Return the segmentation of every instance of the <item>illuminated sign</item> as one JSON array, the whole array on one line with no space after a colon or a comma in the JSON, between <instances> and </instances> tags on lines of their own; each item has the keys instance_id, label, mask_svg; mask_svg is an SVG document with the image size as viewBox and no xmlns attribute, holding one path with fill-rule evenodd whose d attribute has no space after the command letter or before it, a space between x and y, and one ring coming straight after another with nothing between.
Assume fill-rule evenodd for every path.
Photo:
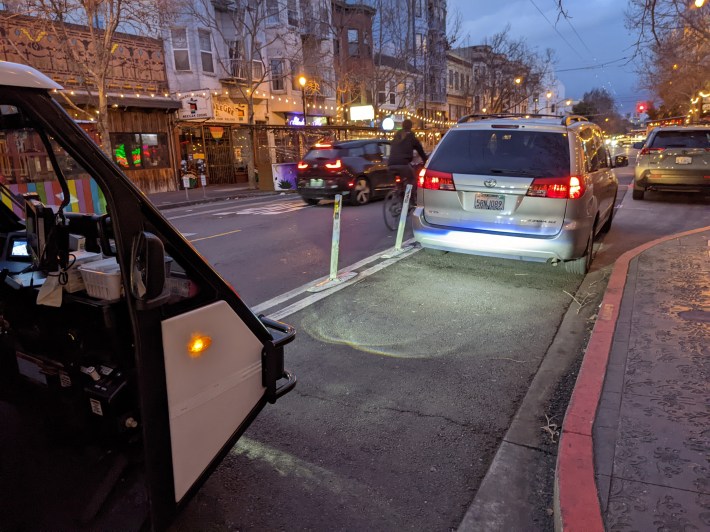
<instances>
[{"instance_id":1,"label":"illuminated sign","mask_svg":"<svg viewBox=\"0 0 710 532\"><path fill-rule=\"evenodd\" d=\"M303 115L290 115L291 116L287 119L287 123L288 125L297 126L303 126L305 125L305 121Z\"/></svg>"},{"instance_id":2,"label":"illuminated sign","mask_svg":"<svg viewBox=\"0 0 710 532\"><path fill-rule=\"evenodd\" d=\"M350 113L350 120L352 121L373 120L375 115L374 114L374 107L371 105L364 105L362 106L351 106L349 111Z\"/></svg>"},{"instance_id":3,"label":"illuminated sign","mask_svg":"<svg viewBox=\"0 0 710 532\"><path fill-rule=\"evenodd\" d=\"M225 98L213 98L214 119L218 122L233 123L247 123L247 104L234 103L231 99Z\"/></svg>"}]
</instances>

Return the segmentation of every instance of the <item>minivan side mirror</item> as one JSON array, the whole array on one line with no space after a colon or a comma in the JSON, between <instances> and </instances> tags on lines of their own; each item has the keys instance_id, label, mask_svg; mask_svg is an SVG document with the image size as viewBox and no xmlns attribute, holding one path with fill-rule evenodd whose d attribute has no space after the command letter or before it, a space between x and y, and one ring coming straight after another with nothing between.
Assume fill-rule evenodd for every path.
<instances>
[{"instance_id":1,"label":"minivan side mirror","mask_svg":"<svg viewBox=\"0 0 710 532\"><path fill-rule=\"evenodd\" d=\"M624 155L616 155L614 159L614 167L623 167L628 166L628 157Z\"/></svg>"},{"instance_id":2,"label":"minivan side mirror","mask_svg":"<svg viewBox=\"0 0 710 532\"><path fill-rule=\"evenodd\" d=\"M643 148L643 142L636 142L632 144L632 147L639 150Z\"/></svg>"},{"instance_id":3,"label":"minivan side mirror","mask_svg":"<svg viewBox=\"0 0 710 532\"><path fill-rule=\"evenodd\" d=\"M146 307L160 304L168 297L163 295L165 284L165 255L163 243L156 235L145 231L136 235L133 241L131 257L130 277L131 294Z\"/></svg>"}]
</instances>

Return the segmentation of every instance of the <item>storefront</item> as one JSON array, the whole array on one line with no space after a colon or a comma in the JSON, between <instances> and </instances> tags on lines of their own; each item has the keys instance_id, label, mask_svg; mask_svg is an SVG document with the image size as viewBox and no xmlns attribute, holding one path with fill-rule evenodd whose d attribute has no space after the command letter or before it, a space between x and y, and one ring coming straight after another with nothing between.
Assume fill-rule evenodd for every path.
<instances>
[{"instance_id":1,"label":"storefront","mask_svg":"<svg viewBox=\"0 0 710 532\"><path fill-rule=\"evenodd\" d=\"M248 107L246 103L236 101L228 96L205 91L180 94L181 107L178 111L177 148L181 176L195 177L199 182L204 174L207 184L248 183L249 167L253 168L252 130L248 125ZM255 121L265 121L264 105L258 101L255 105Z\"/></svg>"}]
</instances>

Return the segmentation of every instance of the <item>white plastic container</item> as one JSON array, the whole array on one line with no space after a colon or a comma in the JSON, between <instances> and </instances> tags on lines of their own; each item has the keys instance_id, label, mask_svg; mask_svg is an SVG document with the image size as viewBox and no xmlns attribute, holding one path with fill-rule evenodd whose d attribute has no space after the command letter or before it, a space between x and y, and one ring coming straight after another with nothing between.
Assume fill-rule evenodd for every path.
<instances>
[{"instance_id":1,"label":"white plastic container","mask_svg":"<svg viewBox=\"0 0 710 532\"><path fill-rule=\"evenodd\" d=\"M81 275L80 267L91 262L102 260L102 256L100 253L96 253L84 251L72 251L71 254L74 257L74 261L67 271L67 282L64 286L64 290L69 293L80 291L85 289L85 284Z\"/></svg>"},{"instance_id":2,"label":"white plastic container","mask_svg":"<svg viewBox=\"0 0 710 532\"><path fill-rule=\"evenodd\" d=\"M114 257L102 260L88 263L79 267L88 295L95 298L107 300L113 300L121 298L121 274L120 267Z\"/></svg>"}]
</instances>

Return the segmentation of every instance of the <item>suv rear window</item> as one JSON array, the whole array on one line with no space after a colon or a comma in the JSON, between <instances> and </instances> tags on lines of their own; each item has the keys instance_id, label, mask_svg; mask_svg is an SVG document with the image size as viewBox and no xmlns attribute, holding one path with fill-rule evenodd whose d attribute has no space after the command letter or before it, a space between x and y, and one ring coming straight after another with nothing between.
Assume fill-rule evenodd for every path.
<instances>
[{"instance_id":1,"label":"suv rear window","mask_svg":"<svg viewBox=\"0 0 710 532\"><path fill-rule=\"evenodd\" d=\"M710 130L684 130L682 131L658 131L654 137L650 147L657 148L710 148Z\"/></svg>"},{"instance_id":2,"label":"suv rear window","mask_svg":"<svg viewBox=\"0 0 710 532\"><path fill-rule=\"evenodd\" d=\"M319 159L323 159L334 160L340 157L342 157L345 150L339 149L321 148L319 149L312 149L305 155L304 160L309 161L314 161Z\"/></svg>"},{"instance_id":3,"label":"suv rear window","mask_svg":"<svg viewBox=\"0 0 710 532\"><path fill-rule=\"evenodd\" d=\"M431 169L444 172L487 175L496 174L542 177L561 177L570 175L570 159L568 137L566 133L556 133L509 130L461 130L449 132L438 147L429 165Z\"/></svg>"}]
</instances>

